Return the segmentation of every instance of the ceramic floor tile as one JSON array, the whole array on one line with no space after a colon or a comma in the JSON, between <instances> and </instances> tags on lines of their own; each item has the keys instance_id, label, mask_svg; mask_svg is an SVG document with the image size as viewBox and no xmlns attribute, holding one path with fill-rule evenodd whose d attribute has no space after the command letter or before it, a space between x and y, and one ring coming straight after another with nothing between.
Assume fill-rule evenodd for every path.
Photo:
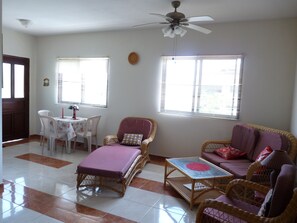
<instances>
[{"instance_id":1,"label":"ceramic floor tile","mask_svg":"<svg viewBox=\"0 0 297 223\"><path fill-rule=\"evenodd\" d=\"M103 188L102 190L87 188L76 190L76 169L81 160L89 154L87 151L77 150L71 154L63 153L59 150L50 157L50 160L63 160L71 163L63 167L58 168L46 166L42 162L36 163L31 161L14 158L25 154L38 154L34 157L41 157L41 148L38 142L32 141L3 148L3 177L9 181L4 181L4 186L0 194L2 203L0 205L2 212L2 216L8 216L6 222L18 222L19 216L31 218L28 222L74 222L81 223L102 222L106 223L113 222L121 223L144 222L150 222L154 223L163 222L190 222L195 219L195 215L193 211L189 210L189 204L182 199L169 185L165 189L163 185L164 169L164 160L148 163L144 168L142 172L136 176L128 188L124 197L120 197L117 193Z\"/></svg>"},{"instance_id":2,"label":"ceramic floor tile","mask_svg":"<svg viewBox=\"0 0 297 223\"><path fill-rule=\"evenodd\" d=\"M16 223L31 222L41 216L41 214L37 212L19 206L15 208L10 210L3 213L3 223Z\"/></svg>"},{"instance_id":3,"label":"ceramic floor tile","mask_svg":"<svg viewBox=\"0 0 297 223\"><path fill-rule=\"evenodd\" d=\"M113 209L109 211L111 213L115 215L119 216L139 222L151 208L150 206L144 205L137 202L133 202L123 199L121 199L113 208Z\"/></svg>"},{"instance_id":4,"label":"ceramic floor tile","mask_svg":"<svg viewBox=\"0 0 297 223\"><path fill-rule=\"evenodd\" d=\"M152 206L157 203L160 199L160 195L161 194L148 191L141 190L141 189L129 187L127 190L128 193L125 195L124 199L143 204L148 206Z\"/></svg>"},{"instance_id":5,"label":"ceramic floor tile","mask_svg":"<svg viewBox=\"0 0 297 223\"><path fill-rule=\"evenodd\" d=\"M162 210L173 212L178 214L183 215L188 211L189 207L189 205L185 200L172 197L164 195L162 195L160 199L154 206L155 208L164 209Z\"/></svg>"},{"instance_id":6,"label":"ceramic floor tile","mask_svg":"<svg viewBox=\"0 0 297 223\"><path fill-rule=\"evenodd\" d=\"M183 215L161 209L155 208L151 208L148 212L139 222L142 223L162 222L171 223L178 223L182 219Z\"/></svg>"},{"instance_id":7,"label":"ceramic floor tile","mask_svg":"<svg viewBox=\"0 0 297 223\"><path fill-rule=\"evenodd\" d=\"M28 154L23 154L15 157L17 158L44 165L56 168L60 168L65 166L71 164L71 162L63 160L56 159L51 157L44 156L32 153L26 153Z\"/></svg>"},{"instance_id":8,"label":"ceramic floor tile","mask_svg":"<svg viewBox=\"0 0 297 223\"><path fill-rule=\"evenodd\" d=\"M40 216L35 219L30 221L30 223L61 223L63 222L56 219L49 217L45 215L42 215Z\"/></svg>"},{"instance_id":9,"label":"ceramic floor tile","mask_svg":"<svg viewBox=\"0 0 297 223\"><path fill-rule=\"evenodd\" d=\"M4 199L0 199L0 210L2 213L14 208L18 206L17 205L11 202Z\"/></svg>"}]
</instances>

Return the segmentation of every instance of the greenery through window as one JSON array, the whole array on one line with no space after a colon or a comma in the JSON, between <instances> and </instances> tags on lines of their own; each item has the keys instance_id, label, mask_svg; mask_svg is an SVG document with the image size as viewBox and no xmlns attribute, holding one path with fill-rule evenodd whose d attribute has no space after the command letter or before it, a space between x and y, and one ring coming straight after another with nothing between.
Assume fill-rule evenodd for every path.
<instances>
[{"instance_id":1,"label":"greenery through window","mask_svg":"<svg viewBox=\"0 0 297 223\"><path fill-rule=\"evenodd\" d=\"M58 85L58 103L71 103L89 105L103 107L107 107L108 73L109 75L109 58L59 58L57 61Z\"/></svg>"},{"instance_id":2,"label":"greenery through window","mask_svg":"<svg viewBox=\"0 0 297 223\"><path fill-rule=\"evenodd\" d=\"M239 117L241 95L242 77L242 65L243 59L241 55L221 55L219 56L192 56L162 57L162 66L161 101L161 112L170 113L186 114L207 116L232 119L238 119Z\"/></svg>"}]
</instances>

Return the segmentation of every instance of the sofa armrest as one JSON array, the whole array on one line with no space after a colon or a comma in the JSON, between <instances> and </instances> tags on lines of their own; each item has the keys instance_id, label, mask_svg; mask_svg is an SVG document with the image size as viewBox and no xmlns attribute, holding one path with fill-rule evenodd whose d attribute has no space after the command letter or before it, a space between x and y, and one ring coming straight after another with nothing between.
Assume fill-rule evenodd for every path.
<instances>
[{"instance_id":1,"label":"sofa armrest","mask_svg":"<svg viewBox=\"0 0 297 223\"><path fill-rule=\"evenodd\" d=\"M256 206L260 206L263 202L264 198L268 192L270 188L266 186L258 184L248 180L240 179L236 179L231 181L228 185L226 189L226 195L230 198L237 199Z\"/></svg>"},{"instance_id":2,"label":"sofa armrest","mask_svg":"<svg viewBox=\"0 0 297 223\"><path fill-rule=\"evenodd\" d=\"M231 142L231 140L211 140L209 141L205 141L202 145L201 152L212 152L216 149L223 147L225 147L230 146Z\"/></svg>"},{"instance_id":3,"label":"sofa armrest","mask_svg":"<svg viewBox=\"0 0 297 223\"><path fill-rule=\"evenodd\" d=\"M118 143L119 142L117 136L115 135L107 135L104 139L104 140L103 144L106 145L115 144L113 143Z\"/></svg>"}]
</instances>

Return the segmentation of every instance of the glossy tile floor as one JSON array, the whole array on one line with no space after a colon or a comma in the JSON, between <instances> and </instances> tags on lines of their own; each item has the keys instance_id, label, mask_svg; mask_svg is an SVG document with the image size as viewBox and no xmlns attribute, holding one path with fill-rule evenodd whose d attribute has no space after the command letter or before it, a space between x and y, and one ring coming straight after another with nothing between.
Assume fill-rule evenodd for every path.
<instances>
[{"instance_id":1,"label":"glossy tile floor","mask_svg":"<svg viewBox=\"0 0 297 223\"><path fill-rule=\"evenodd\" d=\"M188 202L186 202L168 186L164 190L163 183L164 167L153 162L146 165L144 169L133 181L128 188L124 197L119 197L117 193L105 189L99 190L86 189L78 191L76 189L76 177L75 173L77 165L88 153L81 150L77 150L70 154L62 153L62 148L58 148L57 152L51 157L56 159L48 159L38 160L38 155L41 155L41 148L38 141L25 142L26 143L9 146L3 148L3 169L4 187L0 191L1 199L0 206L2 215L1 216L0 222L69 222L140 222L144 223L195 222L195 214L197 209L190 210ZM60 164L59 160L68 161L63 163L63 165L55 165L47 166L47 162Z\"/></svg>"}]
</instances>

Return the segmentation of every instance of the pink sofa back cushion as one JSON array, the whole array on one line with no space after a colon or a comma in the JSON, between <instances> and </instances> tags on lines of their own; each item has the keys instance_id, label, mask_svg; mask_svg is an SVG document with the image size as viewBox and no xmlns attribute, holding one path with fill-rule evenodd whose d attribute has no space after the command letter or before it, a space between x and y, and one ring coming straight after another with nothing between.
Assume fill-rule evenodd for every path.
<instances>
[{"instance_id":1,"label":"pink sofa back cushion","mask_svg":"<svg viewBox=\"0 0 297 223\"><path fill-rule=\"evenodd\" d=\"M123 119L120 124L118 131L117 136L120 142L122 141L125 133L142 134L143 134L143 140L147 139L150 135L153 128L153 124L150 120L143 118L129 117L124 119Z\"/></svg>"},{"instance_id":2,"label":"pink sofa back cushion","mask_svg":"<svg viewBox=\"0 0 297 223\"><path fill-rule=\"evenodd\" d=\"M286 136L285 136L281 134L265 131L260 131L260 135L259 136L258 141L254 150L253 157L252 155L252 160L255 161L260 153L268 146L269 146L274 150L283 150L287 151L289 147L289 142Z\"/></svg>"},{"instance_id":3,"label":"pink sofa back cushion","mask_svg":"<svg viewBox=\"0 0 297 223\"><path fill-rule=\"evenodd\" d=\"M254 151L255 146L259 136L259 131L251 127L249 127L243 124L238 124L233 127L233 129L231 141L231 146L247 153L247 157L248 159L252 159L252 158Z\"/></svg>"}]
</instances>

